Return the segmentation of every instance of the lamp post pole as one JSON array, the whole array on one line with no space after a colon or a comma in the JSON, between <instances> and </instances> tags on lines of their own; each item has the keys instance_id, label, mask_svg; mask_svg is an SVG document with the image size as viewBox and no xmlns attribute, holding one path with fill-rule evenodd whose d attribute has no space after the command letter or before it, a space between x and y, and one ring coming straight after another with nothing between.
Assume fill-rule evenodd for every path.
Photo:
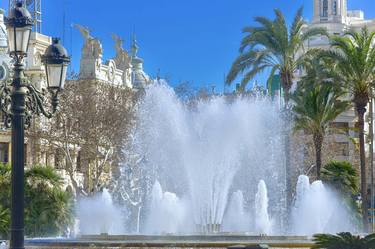
<instances>
[{"instance_id":1,"label":"lamp post pole","mask_svg":"<svg viewBox=\"0 0 375 249\"><path fill-rule=\"evenodd\" d=\"M11 141L12 145L11 168L11 214L10 249L24 249L24 219L25 193L24 189L25 185L24 173L25 159L25 130L30 124L32 115L43 115L50 119L57 110L59 92L63 89L65 81L67 69L70 59L65 48L60 44L59 39L54 38L42 58L42 62L46 68L47 89L51 96L49 108L50 106L51 111L47 110L46 96L47 92L36 89L24 76L24 65L23 60L27 55L29 41L32 28L32 19L30 14L26 8L24 8L21 2L17 2L16 6L9 11L9 17L5 18L7 28L9 52L14 62L13 69L14 73L12 82L8 85L6 82L0 85L0 108L5 118L5 125L12 128L12 134Z\"/></svg>"},{"instance_id":2,"label":"lamp post pole","mask_svg":"<svg viewBox=\"0 0 375 249\"><path fill-rule=\"evenodd\" d=\"M11 217L11 231L10 248L15 249L24 249L24 164L25 166L24 136L25 100L27 88L23 86L22 80L24 67L22 61L17 61L14 66L13 88L11 94L11 105L12 115L11 119L12 125L12 136L11 140L12 146L12 153L11 157L12 163L12 174Z\"/></svg>"}]
</instances>

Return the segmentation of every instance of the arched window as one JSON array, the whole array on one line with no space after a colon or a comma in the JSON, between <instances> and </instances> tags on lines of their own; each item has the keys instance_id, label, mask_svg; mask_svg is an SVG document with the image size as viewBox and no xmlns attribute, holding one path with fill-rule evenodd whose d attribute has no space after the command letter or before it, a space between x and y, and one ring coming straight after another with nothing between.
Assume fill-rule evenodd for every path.
<instances>
[{"instance_id":1,"label":"arched window","mask_svg":"<svg viewBox=\"0 0 375 249\"><path fill-rule=\"evenodd\" d=\"M328 0L323 0L322 17L328 17Z\"/></svg>"},{"instance_id":2,"label":"arched window","mask_svg":"<svg viewBox=\"0 0 375 249\"><path fill-rule=\"evenodd\" d=\"M337 13L337 0L334 0L333 3L333 15L337 15L338 11Z\"/></svg>"}]
</instances>

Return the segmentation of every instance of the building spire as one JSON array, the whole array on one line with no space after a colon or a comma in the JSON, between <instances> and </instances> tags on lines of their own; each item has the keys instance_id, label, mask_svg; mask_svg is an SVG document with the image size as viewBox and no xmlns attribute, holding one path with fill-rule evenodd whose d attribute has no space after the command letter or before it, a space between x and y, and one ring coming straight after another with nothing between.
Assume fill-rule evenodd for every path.
<instances>
[{"instance_id":1,"label":"building spire","mask_svg":"<svg viewBox=\"0 0 375 249\"><path fill-rule=\"evenodd\" d=\"M137 43L136 36L135 32L134 34L133 32L132 39L132 48L131 46L132 55L133 57L137 57L137 55L139 47Z\"/></svg>"}]
</instances>

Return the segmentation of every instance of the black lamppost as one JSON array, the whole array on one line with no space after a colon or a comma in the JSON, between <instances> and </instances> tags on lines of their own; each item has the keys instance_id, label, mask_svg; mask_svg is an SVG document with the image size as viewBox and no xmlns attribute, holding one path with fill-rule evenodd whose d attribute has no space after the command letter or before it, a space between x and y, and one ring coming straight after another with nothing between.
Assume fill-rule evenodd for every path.
<instances>
[{"instance_id":1,"label":"black lamppost","mask_svg":"<svg viewBox=\"0 0 375 249\"><path fill-rule=\"evenodd\" d=\"M42 114L50 119L56 111L58 103L58 93L63 89L68 65L70 60L64 47L61 46L58 39L53 39L53 44L48 47L44 56L42 56L42 61L45 66L48 86L48 91L44 90L40 91L30 84L24 74L24 65L23 60L27 55L28 46L32 29L33 22L30 14L26 8L24 8L20 2L9 12L9 17L5 18L5 23L7 28L8 38L9 53L13 61L13 80L0 86L0 107L3 113L5 120L5 125L12 128L12 154L11 159L12 171L11 212L11 226L10 249L24 249L24 168L25 162L24 131L30 124L33 115L38 115ZM48 93L52 96L49 102L46 97Z\"/></svg>"}]
</instances>

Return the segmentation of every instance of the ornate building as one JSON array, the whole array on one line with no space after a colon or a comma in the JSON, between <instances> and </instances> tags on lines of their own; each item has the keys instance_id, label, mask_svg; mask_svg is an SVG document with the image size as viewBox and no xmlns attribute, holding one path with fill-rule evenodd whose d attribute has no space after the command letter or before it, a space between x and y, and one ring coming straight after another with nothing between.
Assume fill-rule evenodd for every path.
<instances>
[{"instance_id":1,"label":"ornate building","mask_svg":"<svg viewBox=\"0 0 375 249\"><path fill-rule=\"evenodd\" d=\"M138 46L134 36L130 54L123 47L123 41L118 36L112 35L115 42L116 57L103 63L103 50L101 42L96 38L92 37L88 29L80 25L75 25L82 35L84 39L80 62L79 80L92 81L96 81L107 84L113 84L117 86L134 89L134 91L144 87L151 82L150 77L143 71L143 60L137 56ZM28 7L33 15L34 21L36 25L31 35L27 59L25 59L25 75L38 89L42 89L46 87L45 71L41 61L41 56L52 41L51 37L41 34L41 15L40 4L41 0L26 1ZM54 165L63 177L65 182L66 187L72 185L71 179L68 174L64 169L64 159L62 154L58 151L52 151L48 149L50 142L42 138L36 133L28 132L25 143L26 151L26 165L41 164ZM10 79L12 72L12 59L8 56L7 35L4 23L4 11L0 9L0 83ZM11 156L11 137L10 130L5 128L0 119L0 163L9 163ZM43 129L45 120L39 117L33 124L34 130ZM77 172L75 178L82 187L84 184L84 174L81 172ZM79 152L74 154L78 165L79 161ZM9 1L10 7L15 1Z\"/></svg>"},{"instance_id":2,"label":"ornate building","mask_svg":"<svg viewBox=\"0 0 375 249\"><path fill-rule=\"evenodd\" d=\"M78 29L84 38L84 44L81 51L79 78L81 80L96 80L126 87L137 89L145 87L147 84L151 83L151 78L143 71L143 59L139 58L137 54L139 48L134 35L131 50L131 56L123 47L123 40L115 34L111 35L115 43L116 57L103 63L102 59L103 55L103 50L101 42L96 38L92 37L89 29L81 25L75 24L74 27Z\"/></svg>"},{"instance_id":3,"label":"ornate building","mask_svg":"<svg viewBox=\"0 0 375 249\"><path fill-rule=\"evenodd\" d=\"M366 26L371 30L375 30L375 19L366 20L364 17L364 12L361 10L348 10L347 5L347 0L314 0L313 20L309 25L309 27L323 27L327 28L328 32L333 35L342 35L347 31L351 29L359 30ZM317 37L316 39L312 39L309 43L309 47L323 47L327 48L329 45L328 39L323 37Z\"/></svg>"}]
</instances>

